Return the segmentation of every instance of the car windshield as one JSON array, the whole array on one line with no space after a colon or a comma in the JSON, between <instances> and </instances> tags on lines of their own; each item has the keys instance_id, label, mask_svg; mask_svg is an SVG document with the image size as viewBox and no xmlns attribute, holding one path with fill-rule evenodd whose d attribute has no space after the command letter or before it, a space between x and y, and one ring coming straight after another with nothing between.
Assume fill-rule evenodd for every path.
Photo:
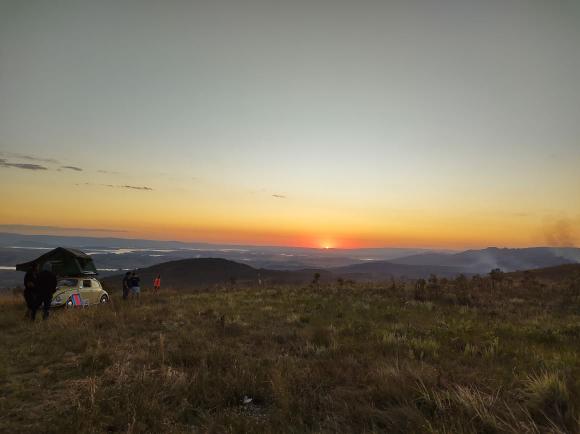
<instances>
[{"instance_id":1,"label":"car windshield","mask_svg":"<svg viewBox=\"0 0 580 434\"><path fill-rule=\"evenodd\" d=\"M58 282L58 286L61 287L72 287L77 286L77 279L60 279Z\"/></svg>"}]
</instances>

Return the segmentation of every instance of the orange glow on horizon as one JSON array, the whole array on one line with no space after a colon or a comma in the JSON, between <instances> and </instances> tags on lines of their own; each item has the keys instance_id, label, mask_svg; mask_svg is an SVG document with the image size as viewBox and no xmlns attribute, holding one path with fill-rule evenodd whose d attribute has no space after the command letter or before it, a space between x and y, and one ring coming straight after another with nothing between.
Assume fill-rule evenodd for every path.
<instances>
[{"instance_id":1,"label":"orange glow on horizon","mask_svg":"<svg viewBox=\"0 0 580 434\"><path fill-rule=\"evenodd\" d=\"M86 190L47 180L43 196L36 194L37 184L22 181L14 189L6 183L0 184L0 192L6 205L0 211L0 224L70 228L61 234L72 235L148 239L223 244L302 247L321 249L388 248L388 247L463 249L493 246L505 247L557 246L578 244L579 240L580 210L567 216L542 214L538 212L507 212L500 203L494 208L470 208L436 207L385 209L370 205L366 208L342 205L331 202L315 206L307 200L275 200L247 197L242 201L243 193L226 192L221 196L208 192L184 203L182 192L167 193L163 191L139 192L91 186L86 187L91 206L79 206L79 194Z\"/></svg>"}]
</instances>

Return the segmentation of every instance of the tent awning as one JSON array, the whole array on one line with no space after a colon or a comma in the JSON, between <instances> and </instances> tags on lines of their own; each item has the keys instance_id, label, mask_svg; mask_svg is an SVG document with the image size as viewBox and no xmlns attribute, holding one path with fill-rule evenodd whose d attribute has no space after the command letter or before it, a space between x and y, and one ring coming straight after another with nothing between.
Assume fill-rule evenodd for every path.
<instances>
[{"instance_id":1,"label":"tent awning","mask_svg":"<svg viewBox=\"0 0 580 434\"><path fill-rule=\"evenodd\" d=\"M44 254L32 261L16 265L16 270L26 272L31 270L36 264L39 270L49 270L59 276L97 275L97 270L91 257L80 250L60 247L59 247Z\"/></svg>"}]
</instances>

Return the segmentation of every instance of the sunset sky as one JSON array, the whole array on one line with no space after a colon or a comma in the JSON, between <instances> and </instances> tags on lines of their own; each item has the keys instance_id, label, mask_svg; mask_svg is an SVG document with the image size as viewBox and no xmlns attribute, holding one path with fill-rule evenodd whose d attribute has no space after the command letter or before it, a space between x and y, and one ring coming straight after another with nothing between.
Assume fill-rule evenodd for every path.
<instances>
[{"instance_id":1,"label":"sunset sky","mask_svg":"<svg viewBox=\"0 0 580 434\"><path fill-rule=\"evenodd\" d=\"M493 246L580 245L580 2L576 0L356 0L274 0L150 1L144 0L44 1L0 0L0 231L74 234L231 243L353 248L387 246L460 248Z\"/></svg>"}]
</instances>

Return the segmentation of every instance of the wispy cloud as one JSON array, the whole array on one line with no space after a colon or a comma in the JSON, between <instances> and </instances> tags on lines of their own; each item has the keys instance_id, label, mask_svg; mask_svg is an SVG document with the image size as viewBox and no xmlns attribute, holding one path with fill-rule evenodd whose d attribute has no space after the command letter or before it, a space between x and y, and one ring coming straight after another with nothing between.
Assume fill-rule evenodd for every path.
<instances>
[{"instance_id":1,"label":"wispy cloud","mask_svg":"<svg viewBox=\"0 0 580 434\"><path fill-rule=\"evenodd\" d=\"M101 232L120 233L127 232L129 231L118 229L92 228L49 226L30 225L14 224L0 224L0 231L7 232L19 232L28 233L33 231L40 232Z\"/></svg>"},{"instance_id":2,"label":"wispy cloud","mask_svg":"<svg viewBox=\"0 0 580 434\"><path fill-rule=\"evenodd\" d=\"M9 168L15 168L27 170L37 171L48 170L48 168L44 166L36 164L30 163L16 163L8 162L8 161L4 159L0 159L0 167Z\"/></svg>"},{"instance_id":3,"label":"wispy cloud","mask_svg":"<svg viewBox=\"0 0 580 434\"><path fill-rule=\"evenodd\" d=\"M2 155L6 156L10 158L14 158L23 160L39 162L56 164L60 164L60 162L56 159L30 155L26 154L7 152L2 152L0 155Z\"/></svg>"},{"instance_id":4,"label":"wispy cloud","mask_svg":"<svg viewBox=\"0 0 580 434\"><path fill-rule=\"evenodd\" d=\"M145 186L141 186L123 185L109 185L112 187L123 188L136 190L153 191L153 188Z\"/></svg>"},{"instance_id":5,"label":"wispy cloud","mask_svg":"<svg viewBox=\"0 0 580 434\"><path fill-rule=\"evenodd\" d=\"M272 197L282 199L286 199L287 197L286 195L280 194L272 194Z\"/></svg>"},{"instance_id":6,"label":"wispy cloud","mask_svg":"<svg viewBox=\"0 0 580 434\"><path fill-rule=\"evenodd\" d=\"M74 185L81 186L83 185L88 186L98 186L110 188L118 188L134 190L143 191L153 191L153 188L146 186L123 185L107 184L95 184L87 182L80 184L76 184Z\"/></svg>"},{"instance_id":7,"label":"wispy cloud","mask_svg":"<svg viewBox=\"0 0 580 434\"><path fill-rule=\"evenodd\" d=\"M61 169L66 169L80 172L84 170L83 169L79 167L75 166L61 166Z\"/></svg>"},{"instance_id":8,"label":"wispy cloud","mask_svg":"<svg viewBox=\"0 0 580 434\"><path fill-rule=\"evenodd\" d=\"M120 173L116 171L104 170L100 169L102 170L97 170L98 173L105 174L115 175L119 175Z\"/></svg>"}]
</instances>

